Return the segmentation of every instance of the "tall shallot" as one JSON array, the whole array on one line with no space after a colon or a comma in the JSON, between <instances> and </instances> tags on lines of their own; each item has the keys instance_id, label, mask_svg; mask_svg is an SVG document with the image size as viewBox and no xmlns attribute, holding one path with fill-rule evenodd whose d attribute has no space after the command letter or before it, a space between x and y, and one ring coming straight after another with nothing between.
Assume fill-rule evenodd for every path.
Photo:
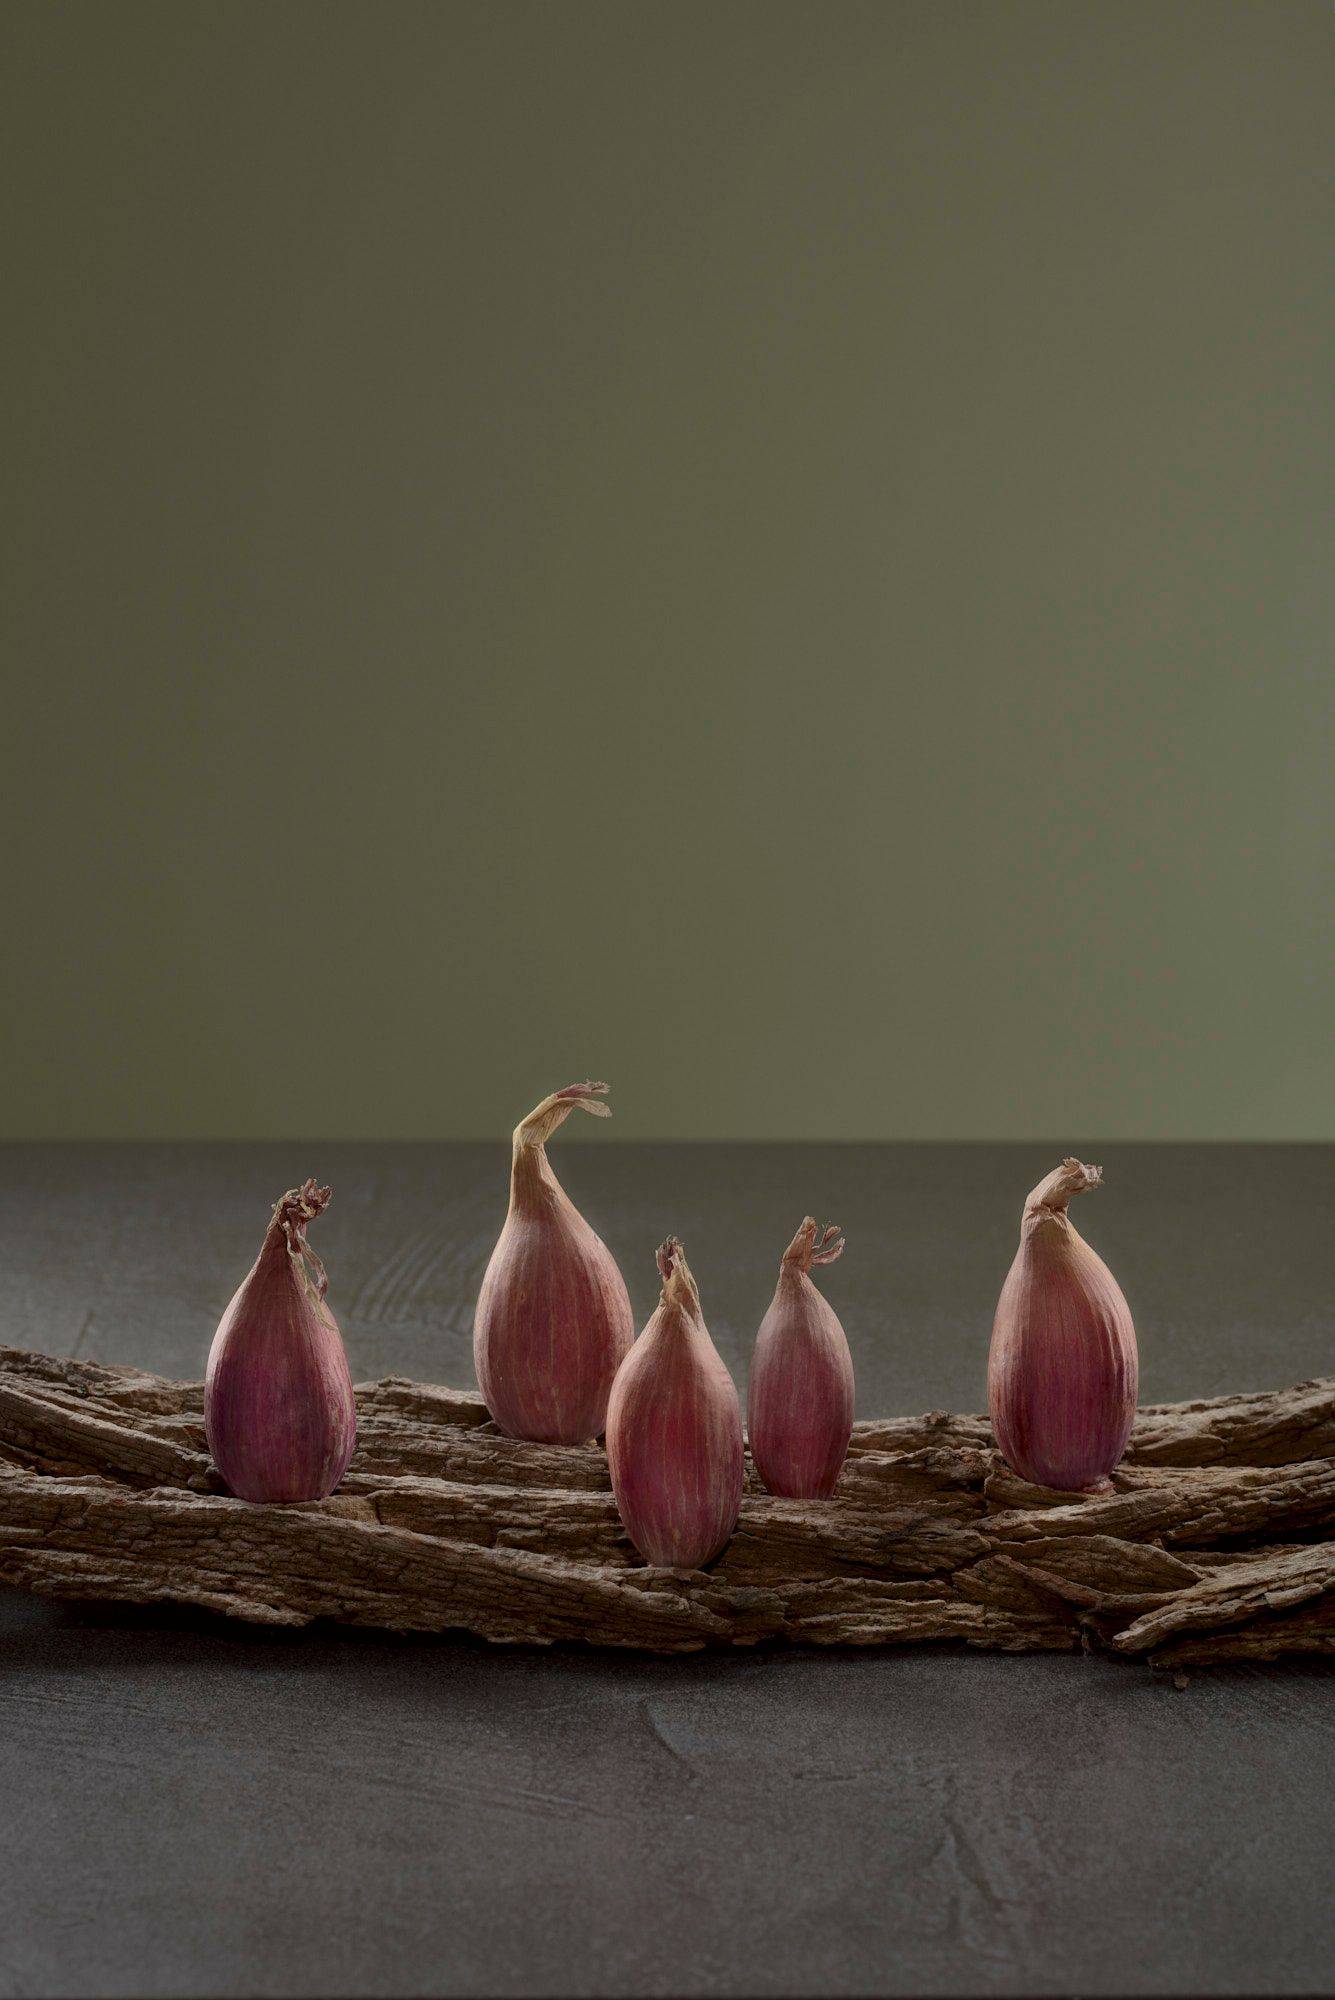
<instances>
[{"instance_id":1,"label":"tall shallot","mask_svg":"<svg viewBox=\"0 0 1335 2000\"><path fill-rule=\"evenodd\" d=\"M626 1287L613 1255L564 1193L548 1161L544 1145L575 1107L602 1118L610 1115L604 1082L574 1084L548 1097L514 1129L509 1210L482 1282L474 1323L474 1355L478 1383L494 1421L512 1437L555 1443L582 1443L603 1433L612 1380L635 1335Z\"/></svg>"}]
</instances>

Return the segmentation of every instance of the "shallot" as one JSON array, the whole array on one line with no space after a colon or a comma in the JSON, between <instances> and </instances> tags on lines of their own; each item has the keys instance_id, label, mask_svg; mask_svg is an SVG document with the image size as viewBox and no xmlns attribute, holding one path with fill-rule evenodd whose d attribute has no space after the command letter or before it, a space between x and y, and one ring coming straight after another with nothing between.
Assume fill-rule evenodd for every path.
<instances>
[{"instance_id":1,"label":"shallot","mask_svg":"<svg viewBox=\"0 0 1335 2000\"><path fill-rule=\"evenodd\" d=\"M997 1304L989 1358L989 1404L996 1443L1014 1471L1033 1483L1075 1492L1101 1484L1121 1460L1136 1413L1139 1357L1134 1326L1125 1296L1104 1262L1077 1233L1066 1212L1070 1197L1101 1185L1101 1170L1069 1157L1030 1193L1023 1211L1019 1246Z\"/></svg>"},{"instance_id":2,"label":"shallot","mask_svg":"<svg viewBox=\"0 0 1335 2000\"><path fill-rule=\"evenodd\" d=\"M635 1335L628 1293L614 1257L563 1191L546 1157L545 1144L576 1107L598 1117L610 1117L605 1082L584 1082L548 1096L513 1132L509 1210L483 1279L475 1314L473 1347L477 1379L490 1414L503 1431L516 1438L553 1443L579 1443L602 1435L613 1378Z\"/></svg>"},{"instance_id":3,"label":"shallot","mask_svg":"<svg viewBox=\"0 0 1335 2000\"><path fill-rule=\"evenodd\" d=\"M848 1342L838 1317L808 1276L812 1267L833 1263L845 1248L844 1234L831 1224L822 1232L813 1217L806 1217L783 1256L774 1297L759 1329L752 1359L748 1389L748 1434L752 1457L767 1489L777 1495L802 1498L828 1497L837 1484L850 1441L854 1410L854 1373Z\"/></svg>"},{"instance_id":4,"label":"shallot","mask_svg":"<svg viewBox=\"0 0 1335 2000\"><path fill-rule=\"evenodd\" d=\"M697 1288L679 1241L670 1236L656 1254L662 1283L660 1304L617 1372L608 1409L606 1442L613 1489L623 1526L638 1550L651 1564L697 1570L714 1559L729 1542L739 1515L744 1472L744 1450L740 1407L735 1386L705 1327Z\"/></svg>"},{"instance_id":5,"label":"shallot","mask_svg":"<svg viewBox=\"0 0 1335 2000\"><path fill-rule=\"evenodd\" d=\"M306 1240L307 1225L327 1207L331 1191L309 1179L277 1202L256 1262L231 1301L213 1337L203 1394L207 1446L231 1493L248 1501L292 1503L322 1499L338 1485L352 1456L357 1431L353 1387L339 1328L326 1299L327 1279L323 1265Z\"/></svg>"}]
</instances>

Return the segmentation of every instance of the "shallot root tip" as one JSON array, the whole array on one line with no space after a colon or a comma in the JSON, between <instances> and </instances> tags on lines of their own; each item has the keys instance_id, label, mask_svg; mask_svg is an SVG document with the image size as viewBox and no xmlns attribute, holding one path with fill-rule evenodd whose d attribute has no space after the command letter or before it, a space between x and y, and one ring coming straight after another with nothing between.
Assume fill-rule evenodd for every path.
<instances>
[{"instance_id":1,"label":"shallot root tip","mask_svg":"<svg viewBox=\"0 0 1335 2000\"><path fill-rule=\"evenodd\" d=\"M1101 1167L1087 1165L1069 1156L1031 1191L1026 1200L1024 1212L1026 1217L1043 1216L1064 1216L1067 1205L1072 1196L1098 1188L1103 1184Z\"/></svg>"},{"instance_id":2,"label":"shallot root tip","mask_svg":"<svg viewBox=\"0 0 1335 2000\"><path fill-rule=\"evenodd\" d=\"M568 1086L548 1096L514 1128L513 1141L515 1149L544 1145L560 1126L572 1110L578 1108L596 1116L606 1118L612 1116L610 1107L601 1100L609 1088L608 1083L592 1080Z\"/></svg>"},{"instance_id":3,"label":"shallot root tip","mask_svg":"<svg viewBox=\"0 0 1335 2000\"><path fill-rule=\"evenodd\" d=\"M331 1198L331 1187L318 1185L313 1178L309 1178L297 1188L287 1190L275 1207L275 1213L286 1227L290 1225L304 1229L305 1224L324 1212Z\"/></svg>"},{"instance_id":4,"label":"shallot root tip","mask_svg":"<svg viewBox=\"0 0 1335 2000\"><path fill-rule=\"evenodd\" d=\"M803 1274L813 1266L832 1263L841 1255L845 1245L844 1235L837 1225L828 1224L823 1231L812 1216L806 1216L784 1255L782 1262L796 1266Z\"/></svg>"},{"instance_id":5,"label":"shallot root tip","mask_svg":"<svg viewBox=\"0 0 1335 2000\"><path fill-rule=\"evenodd\" d=\"M841 1256L845 1247L846 1239L841 1229L836 1225L831 1224L826 1227L823 1238L813 1246L812 1263L818 1265L826 1265L834 1262Z\"/></svg>"},{"instance_id":6,"label":"shallot root tip","mask_svg":"<svg viewBox=\"0 0 1335 2000\"><path fill-rule=\"evenodd\" d=\"M309 1267L309 1278L319 1299L323 1300L327 1292L328 1280L323 1264L306 1239L306 1223L324 1213L331 1197L331 1187L318 1185L313 1178L309 1178L298 1188L289 1190L275 1206L275 1214L286 1240L288 1253L304 1271Z\"/></svg>"},{"instance_id":7,"label":"shallot root tip","mask_svg":"<svg viewBox=\"0 0 1335 2000\"><path fill-rule=\"evenodd\" d=\"M683 1253L683 1247L679 1239L670 1235L658 1248L656 1254L657 1265L664 1288L668 1285L677 1264Z\"/></svg>"},{"instance_id":8,"label":"shallot root tip","mask_svg":"<svg viewBox=\"0 0 1335 2000\"><path fill-rule=\"evenodd\" d=\"M679 1238L670 1235L656 1252L662 1284L661 1303L678 1305L697 1318L701 1318L701 1308L698 1288L686 1260L684 1248Z\"/></svg>"}]
</instances>

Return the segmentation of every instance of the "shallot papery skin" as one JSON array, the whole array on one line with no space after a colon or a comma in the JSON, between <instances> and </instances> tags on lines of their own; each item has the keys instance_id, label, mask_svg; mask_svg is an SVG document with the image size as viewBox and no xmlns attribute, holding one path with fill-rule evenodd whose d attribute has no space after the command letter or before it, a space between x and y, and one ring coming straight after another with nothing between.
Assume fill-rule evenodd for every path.
<instances>
[{"instance_id":1,"label":"shallot papery skin","mask_svg":"<svg viewBox=\"0 0 1335 2000\"><path fill-rule=\"evenodd\" d=\"M474 1320L474 1357L478 1383L492 1419L511 1437L549 1443L580 1443L602 1435L613 1377L634 1339L633 1317L624 1281L614 1257L562 1190L547 1159L544 1145L573 1109L610 1117L605 1082L575 1084L547 1098L514 1130L509 1211L484 1276Z\"/></svg>"},{"instance_id":2,"label":"shallot papery skin","mask_svg":"<svg viewBox=\"0 0 1335 2000\"><path fill-rule=\"evenodd\" d=\"M338 1485L352 1457L357 1433L353 1387L339 1328L326 1301L327 1279L321 1262L306 1242L306 1224L324 1211L331 1191L309 1180L277 1202L257 1260L221 1318L208 1359L204 1393L205 1432L211 1456L231 1492L242 1500L291 1504L324 1498Z\"/></svg>"},{"instance_id":3,"label":"shallot papery skin","mask_svg":"<svg viewBox=\"0 0 1335 2000\"><path fill-rule=\"evenodd\" d=\"M653 1565L697 1570L713 1560L729 1542L739 1516L744 1472L744 1449L740 1406L735 1386L704 1325L698 1293L679 1240L670 1237L657 1253L662 1285L660 1304L618 1371L608 1410L606 1443L613 1490L623 1525L639 1552Z\"/></svg>"},{"instance_id":4,"label":"shallot papery skin","mask_svg":"<svg viewBox=\"0 0 1335 2000\"><path fill-rule=\"evenodd\" d=\"M748 1439L757 1470L770 1493L793 1498L824 1498L833 1493L845 1460L853 1424L855 1388L852 1359L842 1324L808 1275L812 1266L833 1263L843 1251L846 1239L833 1224L822 1232L813 1217L805 1218L783 1257L774 1297L760 1327L753 1354L748 1387Z\"/></svg>"},{"instance_id":5,"label":"shallot papery skin","mask_svg":"<svg viewBox=\"0 0 1335 2000\"><path fill-rule=\"evenodd\" d=\"M1071 1196L1100 1186L1101 1170L1069 1157L1028 1196L1023 1213L1019 1248L998 1300L989 1355L989 1404L996 1443L1013 1470L1032 1483L1068 1491L1084 1490L1102 1483L1121 1460L1134 1421L1138 1388L1138 1351L1132 1317L1124 1295L1105 1264L1076 1231L1065 1210Z\"/></svg>"}]
</instances>

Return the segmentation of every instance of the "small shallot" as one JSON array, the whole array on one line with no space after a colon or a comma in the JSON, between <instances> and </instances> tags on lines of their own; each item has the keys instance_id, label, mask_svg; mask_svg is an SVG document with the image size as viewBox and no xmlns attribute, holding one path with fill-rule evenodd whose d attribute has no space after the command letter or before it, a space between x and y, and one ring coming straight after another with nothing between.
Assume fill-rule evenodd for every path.
<instances>
[{"instance_id":1,"label":"small shallot","mask_svg":"<svg viewBox=\"0 0 1335 2000\"><path fill-rule=\"evenodd\" d=\"M1066 1212L1070 1196L1099 1187L1102 1171L1069 1157L1030 1193L1023 1212L1019 1247L997 1304L989 1360L989 1404L996 1443L1012 1468L1030 1482L1070 1492L1101 1484L1120 1461L1136 1415L1138 1359L1135 1331L1126 1298L1105 1264L1076 1231Z\"/></svg>"},{"instance_id":2,"label":"small shallot","mask_svg":"<svg viewBox=\"0 0 1335 2000\"><path fill-rule=\"evenodd\" d=\"M784 1255L774 1296L759 1330L752 1359L748 1391L748 1433L752 1456L765 1486L772 1494L800 1498L828 1497L835 1489L847 1452L854 1415L854 1372L848 1344L839 1318L808 1276L812 1267L833 1263L844 1250L844 1235L831 1224L822 1232L813 1217L806 1217Z\"/></svg>"},{"instance_id":3,"label":"small shallot","mask_svg":"<svg viewBox=\"0 0 1335 2000\"><path fill-rule=\"evenodd\" d=\"M697 1570L714 1559L728 1543L739 1516L744 1470L744 1449L740 1407L735 1386L704 1325L697 1289L678 1239L669 1237L656 1254L663 1287L659 1306L617 1373L608 1410L606 1442L613 1489L621 1519L633 1543L650 1564Z\"/></svg>"},{"instance_id":4,"label":"small shallot","mask_svg":"<svg viewBox=\"0 0 1335 2000\"><path fill-rule=\"evenodd\" d=\"M322 1499L338 1485L352 1456L356 1434L353 1388L339 1329L326 1300L327 1280L323 1265L306 1241L306 1225L325 1210L331 1191L310 1179L277 1202L257 1260L223 1315L210 1349L204 1391L204 1420L208 1446L218 1470L234 1496L254 1502L294 1503Z\"/></svg>"},{"instance_id":5,"label":"small shallot","mask_svg":"<svg viewBox=\"0 0 1335 2000\"><path fill-rule=\"evenodd\" d=\"M546 1157L545 1144L575 1108L607 1118L606 1083L588 1082L567 1087L544 1100L513 1132L509 1212L483 1278L474 1321L474 1357L478 1383L491 1416L503 1431L516 1438L552 1443L581 1443L602 1435L613 1377L634 1339L634 1323L626 1288L614 1257L562 1190Z\"/></svg>"}]
</instances>

